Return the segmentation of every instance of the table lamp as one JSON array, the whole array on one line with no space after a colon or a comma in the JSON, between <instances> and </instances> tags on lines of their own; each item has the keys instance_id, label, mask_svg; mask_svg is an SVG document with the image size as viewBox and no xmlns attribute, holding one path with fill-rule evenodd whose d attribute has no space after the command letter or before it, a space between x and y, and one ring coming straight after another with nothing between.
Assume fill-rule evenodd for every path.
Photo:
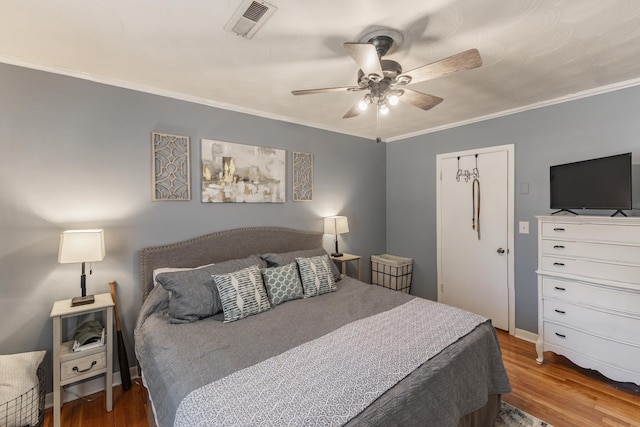
<instances>
[{"instance_id":1,"label":"table lamp","mask_svg":"<svg viewBox=\"0 0 640 427\"><path fill-rule=\"evenodd\" d=\"M324 234L331 234L335 235L335 252L331 255L338 258L344 255L338 251L338 235L348 233L349 231L348 225L348 221L346 216L334 216L330 217L326 217L324 220Z\"/></svg>"},{"instance_id":2,"label":"table lamp","mask_svg":"<svg viewBox=\"0 0 640 427\"><path fill-rule=\"evenodd\" d=\"M86 286L85 263L99 261L103 260L105 255L104 236L104 231L101 229L93 229L91 230L68 230L61 233L60 239L58 259L58 263L81 263L81 296L72 299L72 306L94 303L94 295L86 295Z\"/></svg>"}]
</instances>

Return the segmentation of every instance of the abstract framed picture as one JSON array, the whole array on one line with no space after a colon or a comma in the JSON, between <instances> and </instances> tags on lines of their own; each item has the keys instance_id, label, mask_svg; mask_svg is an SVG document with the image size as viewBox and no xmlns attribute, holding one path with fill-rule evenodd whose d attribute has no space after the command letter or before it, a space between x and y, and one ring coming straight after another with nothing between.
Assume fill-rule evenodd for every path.
<instances>
[{"instance_id":1,"label":"abstract framed picture","mask_svg":"<svg viewBox=\"0 0 640 427\"><path fill-rule=\"evenodd\" d=\"M297 152L292 152L292 188L292 198L294 202L313 201L313 166L313 153Z\"/></svg>"},{"instance_id":2,"label":"abstract framed picture","mask_svg":"<svg viewBox=\"0 0 640 427\"><path fill-rule=\"evenodd\" d=\"M207 203L284 203L286 199L286 154L285 150L266 147L202 139L201 144L202 202Z\"/></svg>"},{"instance_id":3,"label":"abstract framed picture","mask_svg":"<svg viewBox=\"0 0 640 427\"><path fill-rule=\"evenodd\" d=\"M156 132L152 132L152 153L153 157L152 172L152 201L187 201L191 199L190 172L190 140L188 136L174 135Z\"/></svg>"}]
</instances>

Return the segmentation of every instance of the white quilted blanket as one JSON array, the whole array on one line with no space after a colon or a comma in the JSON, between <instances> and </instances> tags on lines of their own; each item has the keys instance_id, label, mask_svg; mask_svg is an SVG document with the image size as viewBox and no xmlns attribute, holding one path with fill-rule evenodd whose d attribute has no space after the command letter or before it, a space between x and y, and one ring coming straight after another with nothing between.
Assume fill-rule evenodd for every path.
<instances>
[{"instance_id":1,"label":"white quilted blanket","mask_svg":"<svg viewBox=\"0 0 640 427\"><path fill-rule=\"evenodd\" d=\"M353 322L319 338L195 390L180 403L175 420L175 427L213 426L341 426L358 414L386 391L428 360L487 320L480 316L462 310L419 298L388 311Z\"/></svg>"}]
</instances>

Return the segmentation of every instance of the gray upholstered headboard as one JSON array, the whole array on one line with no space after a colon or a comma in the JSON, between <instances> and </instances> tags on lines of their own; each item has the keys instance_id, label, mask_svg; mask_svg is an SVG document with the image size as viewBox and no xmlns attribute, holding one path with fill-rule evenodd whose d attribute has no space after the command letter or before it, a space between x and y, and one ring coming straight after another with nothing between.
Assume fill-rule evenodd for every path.
<instances>
[{"instance_id":1,"label":"gray upholstered headboard","mask_svg":"<svg viewBox=\"0 0 640 427\"><path fill-rule=\"evenodd\" d=\"M175 243L141 249L139 255L142 294L143 302L153 287L153 270L162 267L194 267L234 259L243 258L253 254L278 253L322 247L322 232L311 232L278 227L250 227L217 232Z\"/></svg>"}]
</instances>

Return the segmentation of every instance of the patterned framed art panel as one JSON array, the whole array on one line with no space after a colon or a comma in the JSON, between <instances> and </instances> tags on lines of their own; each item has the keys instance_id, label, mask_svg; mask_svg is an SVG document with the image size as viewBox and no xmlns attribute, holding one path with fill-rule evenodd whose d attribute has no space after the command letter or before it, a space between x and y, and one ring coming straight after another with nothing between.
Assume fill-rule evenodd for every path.
<instances>
[{"instance_id":1,"label":"patterned framed art panel","mask_svg":"<svg viewBox=\"0 0 640 427\"><path fill-rule=\"evenodd\" d=\"M152 176L152 201L183 201L191 199L190 173L190 140L188 136L174 135L156 132L152 132L152 151L153 155Z\"/></svg>"},{"instance_id":2,"label":"patterned framed art panel","mask_svg":"<svg viewBox=\"0 0 640 427\"><path fill-rule=\"evenodd\" d=\"M201 143L202 203L284 203L286 199L286 151L280 149L202 139Z\"/></svg>"},{"instance_id":3,"label":"patterned framed art panel","mask_svg":"<svg viewBox=\"0 0 640 427\"><path fill-rule=\"evenodd\" d=\"M293 182L293 201L313 201L313 176L313 169L314 165L313 158L313 153L297 152L292 152Z\"/></svg>"}]
</instances>

